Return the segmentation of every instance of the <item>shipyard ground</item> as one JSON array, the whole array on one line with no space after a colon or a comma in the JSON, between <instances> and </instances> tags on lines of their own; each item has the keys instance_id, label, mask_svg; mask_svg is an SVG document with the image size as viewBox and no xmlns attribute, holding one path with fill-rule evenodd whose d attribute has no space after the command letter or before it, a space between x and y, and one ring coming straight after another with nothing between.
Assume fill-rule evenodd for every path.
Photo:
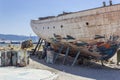
<instances>
[{"instance_id":1,"label":"shipyard ground","mask_svg":"<svg viewBox=\"0 0 120 80\"><path fill-rule=\"evenodd\" d=\"M62 63L63 57L61 57L57 60L56 64L49 64L45 62L46 61L42 59L38 59L37 56L32 56L30 59L30 64L25 67L1 67L0 70L1 74L0 72L0 80L119 80L120 78L119 73L120 75L120 67L115 64L104 64L107 66L101 66L101 64L97 63L99 64L92 63L84 65L79 65L77 64L72 67L71 66L71 62L70 57L66 62L64 66Z\"/></svg>"},{"instance_id":2,"label":"shipyard ground","mask_svg":"<svg viewBox=\"0 0 120 80\"><path fill-rule=\"evenodd\" d=\"M98 64L93 64L95 63L86 65L79 65L77 64L74 66L72 68L70 64L66 62L66 63L64 66L61 62L62 59L57 61L57 63L55 64L50 64L46 63L42 58L41 60L34 56L32 56L30 61L30 65L28 66L27 67L27 68L31 68L43 70L47 70L52 72L58 75L56 80L119 80L120 78L119 73L120 75L120 69L119 71L120 67L118 66L115 65L117 64L104 64L107 66L102 66Z\"/></svg>"},{"instance_id":3,"label":"shipyard ground","mask_svg":"<svg viewBox=\"0 0 120 80\"><path fill-rule=\"evenodd\" d=\"M15 68L17 67L1 67L0 70L1 74L0 72L0 80L11 80L9 79L13 80L120 80L120 66L117 66L116 63L116 56L115 56L110 60L113 60L114 63L112 64L108 63L104 65L106 66L101 66L100 62L99 61L96 65L93 61L93 63L90 63L85 65L81 65L75 64L72 68L71 63L73 60L71 58L67 58L69 59L65 62L65 65L62 64L63 58L63 56L59 56L59 58L56 62L55 64L49 64L44 61L46 60L40 59L39 60L37 56L32 56L30 59L30 64L25 67ZM49 76L49 75L52 77L48 78L50 77L44 78L43 77ZM51 74L48 74L49 73ZM22 79L21 78L22 76Z\"/></svg>"}]
</instances>

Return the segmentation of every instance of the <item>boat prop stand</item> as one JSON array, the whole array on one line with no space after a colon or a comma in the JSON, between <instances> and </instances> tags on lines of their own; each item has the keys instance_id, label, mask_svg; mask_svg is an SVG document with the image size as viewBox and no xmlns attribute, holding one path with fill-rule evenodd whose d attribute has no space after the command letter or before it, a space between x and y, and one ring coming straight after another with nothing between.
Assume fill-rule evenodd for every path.
<instances>
[{"instance_id":1,"label":"boat prop stand","mask_svg":"<svg viewBox=\"0 0 120 80\"><path fill-rule=\"evenodd\" d=\"M41 41L38 47L38 52L43 42L43 39L41 39Z\"/></svg>"},{"instance_id":2,"label":"boat prop stand","mask_svg":"<svg viewBox=\"0 0 120 80\"><path fill-rule=\"evenodd\" d=\"M54 62L55 63L58 57L61 53L64 47L62 44L61 47L59 49L57 54L55 55Z\"/></svg>"},{"instance_id":3,"label":"boat prop stand","mask_svg":"<svg viewBox=\"0 0 120 80\"><path fill-rule=\"evenodd\" d=\"M71 66L75 66L74 65L76 62L80 54L80 51L78 51L76 56Z\"/></svg>"},{"instance_id":4,"label":"boat prop stand","mask_svg":"<svg viewBox=\"0 0 120 80\"><path fill-rule=\"evenodd\" d=\"M58 54L55 55L54 62L55 63L58 57L61 53L64 47L64 45L61 45L58 51ZM67 47L65 56L63 60L63 63L64 65L67 58L69 53L70 47ZM78 51L75 58L74 59L71 65L72 66L74 66L80 54L80 51Z\"/></svg>"},{"instance_id":5,"label":"boat prop stand","mask_svg":"<svg viewBox=\"0 0 120 80\"><path fill-rule=\"evenodd\" d=\"M35 55L35 52L37 51L37 47L39 51L41 45L43 41L40 37L38 41L38 42L32 54Z\"/></svg>"},{"instance_id":6,"label":"boat prop stand","mask_svg":"<svg viewBox=\"0 0 120 80\"><path fill-rule=\"evenodd\" d=\"M70 49L70 47L67 47L67 48L64 59L63 60L63 64L65 64L66 59L68 56Z\"/></svg>"}]
</instances>

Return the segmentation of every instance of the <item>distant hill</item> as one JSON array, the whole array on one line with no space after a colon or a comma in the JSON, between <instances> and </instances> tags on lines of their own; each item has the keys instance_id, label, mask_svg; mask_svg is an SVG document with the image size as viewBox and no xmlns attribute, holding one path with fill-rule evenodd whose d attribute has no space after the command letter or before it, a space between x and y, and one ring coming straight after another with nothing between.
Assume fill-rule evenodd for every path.
<instances>
[{"instance_id":1,"label":"distant hill","mask_svg":"<svg viewBox=\"0 0 120 80\"><path fill-rule=\"evenodd\" d=\"M16 35L12 35L0 34L0 39L2 40L6 40L17 41L21 41L31 39L34 41L38 40L38 37L36 36L30 36L32 37L28 36Z\"/></svg>"}]
</instances>

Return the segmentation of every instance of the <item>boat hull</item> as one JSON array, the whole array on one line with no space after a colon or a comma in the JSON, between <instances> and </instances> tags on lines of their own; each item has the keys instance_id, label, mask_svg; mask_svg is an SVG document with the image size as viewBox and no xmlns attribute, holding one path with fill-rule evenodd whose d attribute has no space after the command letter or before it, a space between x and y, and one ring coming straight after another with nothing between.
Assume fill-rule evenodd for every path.
<instances>
[{"instance_id":1,"label":"boat hull","mask_svg":"<svg viewBox=\"0 0 120 80\"><path fill-rule=\"evenodd\" d=\"M72 47L71 52L75 50L75 51L80 50L82 55L90 57L88 56L90 56L94 57L98 59L103 59L103 54L104 56L106 53L97 47L99 47L96 43L103 42L107 44L110 44L109 48L113 51L110 52L110 51L107 52L112 54L108 54L107 53L107 57L109 55L110 56L105 58L104 59L108 59L112 57L114 54L118 47L120 32L119 34L120 28L120 5L118 4L116 5L110 6L93 9L77 12L66 14L59 15L55 17L49 17L43 18L40 20L32 20L31 23L32 28L35 33L41 38L57 47L58 47L56 42L63 44L65 46L70 46ZM91 52L89 47L88 49L88 45L93 47L95 46L97 50L93 50ZM111 47L115 45L117 46L113 48ZM79 45L79 43L82 44L84 45ZM71 53L74 54L76 53ZM104 47L103 45L102 47ZM85 43L87 44L84 44Z\"/></svg>"}]
</instances>

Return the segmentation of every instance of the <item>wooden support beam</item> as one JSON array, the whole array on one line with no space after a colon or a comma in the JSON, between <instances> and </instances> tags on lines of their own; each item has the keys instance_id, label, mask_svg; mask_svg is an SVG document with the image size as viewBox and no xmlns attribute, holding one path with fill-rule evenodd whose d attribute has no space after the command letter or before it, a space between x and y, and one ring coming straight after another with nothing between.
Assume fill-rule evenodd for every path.
<instances>
[{"instance_id":1,"label":"wooden support beam","mask_svg":"<svg viewBox=\"0 0 120 80\"><path fill-rule=\"evenodd\" d=\"M55 56L54 61L55 64L55 62L62 51L64 47L62 44L61 47L60 47L58 52Z\"/></svg>"},{"instance_id":2,"label":"wooden support beam","mask_svg":"<svg viewBox=\"0 0 120 80\"><path fill-rule=\"evenodd\" d=\"M40 43L38 47L38 52L43 42L43 38L42 40L41 38Z\"/></svg>"},{"instance_id":3,"label":"wooden support beam","mask_svg":"<svg viewBox=\"0 0 120 80\"><path fill-rule=\"evenodd\" d=\"M68 52L69 54L70 47L68 47L66 51L65 56L63 61L63 65L64 64L67 57L68 57Z\"/></svg>"},{"instance_id":4,"label":"wooden support beam","mask_svg":"<svg viewBox=\"0 0 120 80\"><path fill-rule=\"evenodd\" d=\"M35 53L39 44L41 40L41 38L39 38L38 42L32 54L35 55Z\"/></svg>"},{"instance_id":5,"label":"wooden support beam","mask_svg":"<svg viewBox=\"0 0 120 80\"><path fill-rule=\"evenodd\" d=\"M80 51L78 51L76 56L71 66L75 66L74 65L76 62L80 54Z\"/></svg>"}]
</instances>

